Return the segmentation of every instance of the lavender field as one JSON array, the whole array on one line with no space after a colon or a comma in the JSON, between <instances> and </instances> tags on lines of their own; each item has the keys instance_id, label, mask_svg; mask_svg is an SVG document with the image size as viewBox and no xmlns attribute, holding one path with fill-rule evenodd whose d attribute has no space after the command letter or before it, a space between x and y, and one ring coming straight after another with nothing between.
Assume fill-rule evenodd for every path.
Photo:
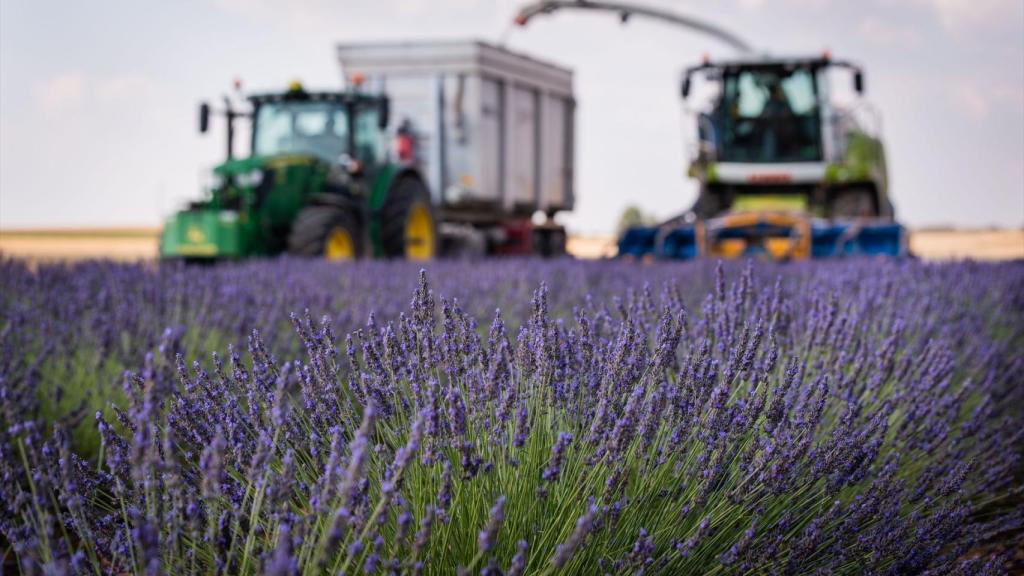
<instances>
[{"instance_id":1,"label":"lavender field","mask_svg":"<svg viewBox=\"0 0 1024 576\"><path fill-rule=\"evenodd\" d=\"M429 264L369 262L346 265L284 260L207 267L101 262L38 266L0 259L0 572L35 574L444 574L1000 574L1020 568L1024 427L1024 264L930 264L913 261L655 264L518 260Z\"/></svg>"}]
</instances>

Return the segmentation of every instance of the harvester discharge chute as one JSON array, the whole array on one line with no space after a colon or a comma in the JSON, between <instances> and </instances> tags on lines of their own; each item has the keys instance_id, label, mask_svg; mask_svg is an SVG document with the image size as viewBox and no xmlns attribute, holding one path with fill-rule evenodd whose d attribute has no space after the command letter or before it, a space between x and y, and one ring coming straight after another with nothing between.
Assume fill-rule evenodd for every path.
<instances>
[{"instance_id":1,"label":"harvester discharge chute","mask_svg":"<svg viewBox=\"0 0 1024 576\"><path fill-rule=\"evenodd\" d=\"M903 256L907 254L905 230L899 224L874 220L830 221L808 217L804 214L792 212L752 211L728 213L719 217L690 223L676 221L653 227L634 227L625 231L618 242L618 256L639 259L650 258L686 260L704 257L723 258L753 257L781 261L860 256Z\"/></svg>"}]
</instances>

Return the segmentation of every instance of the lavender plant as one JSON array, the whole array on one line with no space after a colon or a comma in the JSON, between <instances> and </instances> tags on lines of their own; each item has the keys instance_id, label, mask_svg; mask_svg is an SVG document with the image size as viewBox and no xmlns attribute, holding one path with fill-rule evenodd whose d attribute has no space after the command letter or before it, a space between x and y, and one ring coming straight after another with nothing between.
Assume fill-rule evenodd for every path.
<instances>
[{"instance_id":1,"label":"lavender plant","mask_svg":"<svg viewBox=\"0 0 1024 576\"><path fill-rule=\"evenodd\" d=\"M5 563L26 573L421 574L734 574L962 574L1003 573L1021 532L1020 494L1024 365L1024 266L874 262L733 266L511 261L484 264L436 263L429 277L406 263L369 263L346 267L286 260L201 269L100 264L30 269L3 260L0 339L0 532L10 545ZM86 426L100 438L95 453L72 442ZM58 391L77 399L69 408L49 398ZM119 390L96 380L117 378Z\"/></svg>"}]
</instances>

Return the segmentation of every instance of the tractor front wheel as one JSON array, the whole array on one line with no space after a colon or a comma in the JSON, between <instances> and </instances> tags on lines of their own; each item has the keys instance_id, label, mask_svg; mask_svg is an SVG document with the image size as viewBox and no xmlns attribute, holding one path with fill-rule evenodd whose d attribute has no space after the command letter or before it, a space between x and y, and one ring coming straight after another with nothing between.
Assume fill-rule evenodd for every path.
<instances>
[{"instance_id":1,"label":"tractor front wheel","mask_svg":"<svg viewBox=\"0 0 1024 576\"><path fill-rule=\"evenodd\" d=\"M291 255L311 257L319 256L329 260L352 260L360 257L363 252L363 236L357 220L351 212L335 206L307 206L299 214L295 220L288 238L288 251Z\"/></svg>"},{"instance_id":2,"label":"tractor front wheel","mask_svg":"<svg viewBox=\"0 0 1024 576\"><path fill-rule=\"evenodd\" d=\"M404 258L408 260L430 260L438 255L437 224L427 188L417 178L403 177L396 182L390 192L381 213L381 238L384 255L390 258Z\"/></svg>"}]
</instances>

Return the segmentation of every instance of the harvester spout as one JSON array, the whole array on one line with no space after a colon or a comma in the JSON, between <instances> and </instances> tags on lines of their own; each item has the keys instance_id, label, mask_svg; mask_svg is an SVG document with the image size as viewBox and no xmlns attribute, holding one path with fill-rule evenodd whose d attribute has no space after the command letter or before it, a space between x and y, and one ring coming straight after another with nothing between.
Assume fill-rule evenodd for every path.
<instances>
[{"instance_id":1,"label":"harvester spout","mask_svg":"<svg viewBox=\"0 0 1024 576\"><path fill-rule=\"evenodd\" d=\"M525 26L533 17L566 9L580 9L612 12L618 14L622 23L626 23L633 15L641 16L658 20L679 26L711 36L727 44L740 53L747 54L752 52L751 46L738 36L720 27L693 17L651 7L615 2L584 0L543 0L525 5L520 10L514 20L516 25Z\"/></svg>"}]
</instances>

